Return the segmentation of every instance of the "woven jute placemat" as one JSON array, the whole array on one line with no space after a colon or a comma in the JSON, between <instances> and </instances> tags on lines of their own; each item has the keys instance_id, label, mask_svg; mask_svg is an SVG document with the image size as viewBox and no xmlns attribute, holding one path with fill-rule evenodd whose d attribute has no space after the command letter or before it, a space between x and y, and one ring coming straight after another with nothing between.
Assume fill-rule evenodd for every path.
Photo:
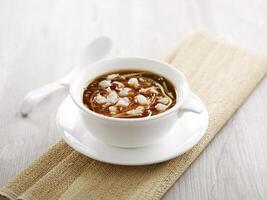
<instances>
[{"instance_id":1,"label":"woven jute placemat","mask_svg":"<svg viewBox=\"0 0 267 200\"><path fill-rule=\"evenodd\" d=\"M20 199L31 200L62 199L66 200L71 199L79 200L88 199L117 199L137 200L146 199L160 199L163 195L201 153L212 139L229 119L264 76L267 70L267 61L263 59L239 49L217 41L202 33L198 33L188 38L166 58L166 61L171 63L175 66L179 66L179 69L184 72L189 81L192 90L201 97L207 107L209 114L209 127L205 134L198 144L194 146L191 150L176 158L163 163L146 166L121 166L108 164L96 161L80 154L68 146L64 141L60 141L47 152L28 167L1 189L1 199Z\"/></svg>"}]
</instances>

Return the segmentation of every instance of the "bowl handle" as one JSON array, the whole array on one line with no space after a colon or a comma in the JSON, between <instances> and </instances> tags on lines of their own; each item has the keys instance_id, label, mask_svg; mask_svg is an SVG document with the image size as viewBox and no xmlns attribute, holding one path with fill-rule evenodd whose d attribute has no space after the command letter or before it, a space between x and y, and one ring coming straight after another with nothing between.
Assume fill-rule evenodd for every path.
<instances>
[{"instance_id":1,"label":"bowl handle","mask_svg":"<svg viewBox=\"0 0 267 200\"><path fill-rule=\"evenodd\" d=\"M183 111L188 111L196 113L200 113L199 114L203 111L204 107L204 106L200 98L192 92L190 91L188 96L184 103L181 105L180 110Z\"/></svg>"}]
</instances>

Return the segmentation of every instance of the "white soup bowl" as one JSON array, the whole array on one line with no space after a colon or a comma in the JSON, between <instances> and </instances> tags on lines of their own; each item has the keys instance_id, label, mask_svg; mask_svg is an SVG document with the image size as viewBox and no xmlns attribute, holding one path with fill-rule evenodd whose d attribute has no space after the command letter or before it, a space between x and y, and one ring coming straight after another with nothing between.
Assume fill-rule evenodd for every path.
<instances>
[{"instance_id":1,"label":"white soup bowl","mask_svg":"<svg viewBox=\"0 0 267 200\"><path fill-rule=\"evenodd\" d=\"M82 120L86 128L98 139L107 144L119 147L133 148L148 145L154 143L161 139L168 134L175 125L177 121L179 112L189 111L198 113L202 112L203 107L199 98L192 93L189 88L188 83L184 75L175 67L169 64L156 60L138 57L117 57L119 58L108 59L92 64L77 74L70 83L70 95L73 101L77 106ZM119 70L141 70L150 71L163 76L171 82L175 86L177 93L177 102L173 107L159 114L153 116L141 118L115 118L102 115L92 111L85 106L82 100L84 90L90 82L100 75Z\"/></svg>"}]
</instances>

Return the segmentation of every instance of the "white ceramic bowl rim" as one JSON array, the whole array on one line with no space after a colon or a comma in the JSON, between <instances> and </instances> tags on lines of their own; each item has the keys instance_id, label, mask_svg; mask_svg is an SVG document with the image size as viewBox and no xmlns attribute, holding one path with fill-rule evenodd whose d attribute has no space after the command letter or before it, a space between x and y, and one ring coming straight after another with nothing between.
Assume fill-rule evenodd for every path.
<instances>
[{"instance_id":1,"label":"white ceramic bowl rim","mask_svg":"<svg viewBox=\"0 0 267 200\"><path fill-rule=\"evenodd\" d=\"M138 118L116 118L107 116L94 112L89 109L84 105L81 103L77 102L72 92L74 88L71 86L74 84L72 84L76 77L77 77L82 73L87 70L87 68L91 67L91 65L89 65L89 66L82 70L71 80L69 90L69 94L74 103L75 103L82 112L88 115L93 115L98 118L107 120L111 121L128 122L132 122L149 121L157 119L162 118L173 112L177 112L180 106L184 101L186 97L181 100L179 98L178 101L174 106L166 111L153 116ZM112 62L113 60L124 59L137 59L155 62L167 66L173 70L179 75L183 82L184 86L186 89L188 94L187 95L189 94L189 86L185 77L185 75L173 66L168 63L154 59L142 57L129 56L131 57L121 57L109 58L101 60L92 64L93 65L95 66L100 64L103 62ZM107 71L102 73L104 74L109 72Z\"/></svg>"}]
</instances>

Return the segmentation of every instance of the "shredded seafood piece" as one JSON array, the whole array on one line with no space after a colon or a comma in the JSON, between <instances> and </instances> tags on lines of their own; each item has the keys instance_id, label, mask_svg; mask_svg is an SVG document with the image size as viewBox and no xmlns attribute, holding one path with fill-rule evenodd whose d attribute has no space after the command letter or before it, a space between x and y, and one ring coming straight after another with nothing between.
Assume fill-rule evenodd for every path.
<instances>
[{"instance_id":1,"label":"shredded seafood piece","mask_svg":"<svg viewBox=\"0 0 267 200\"><path fill-rule=\"evenodd\" d=\"M121 75L117 74L112 74L108 75L106 79L108 80L112 80L119 77Z\"/></svg>"},{"instance_id":2,"label":"shredded seafood piece","mask_svg":"<svg viewBox=\"0 0 267 200\"><path fill-rule=\"evenodd\" d=\"M167 94L169 91L167 85L165 81L164 80L162 84L164 89L164 91L165 89Z\"/></svg>"},{"instance_id":3,"label":"shredded seafood piece","mask_svg":"<svg viewBox=\"0 0 267 200\"><path fill-rule=\"evenodd\" d=\"M138 115L142 115L144 111L144 107L140 106L139 105L136 109L130 110L126 112L127 114L135 116Z\"/></svg>"},{"instance_id":4,"label":"shredded seafood piece","mask_svg":"<svg viewBox=\"0 0 267 200\"><path fill-rule=\"evenodd\" d=\"M139 85L138 80L137 78L130 78L128 82L128 84L135 87Z\"/></svg>"},{"instance_id":5,"label":"shredded seafood piece","mask_svg":"<svg viewBox=\"0 0 267 200\"><path fill-rule=\"evenodd\" d=\"M111 104L115 104L118 100L118 98L119 98L117 93L115 91L111 91L108 95L107 98L107 102Z\"/></svg>"},{"instance_id":6,"label":"shredded seafood piece","mask_svg":"<svg viewBox=\"0 0 267 200\"><path fill-rule=\"evenodd\" d=\"M97 94L97 96L95 96L95 101L99 104L103 104L107 102L107 99L103 96L101 94Z\"/></svg>"},{"instance_id":7,"label":"shredded seafood piece","mask_svg":"<svg viewBox=\"0 0 267 200\"><path fill-rule=\"evenodd\" d=\"M152 115L152 111L150 110L148 110L149 115L148 113L147 117L148 117Z\"/></svg>"},{"instance_id":8,"label":"shredded seafood piece","mask_svg":"<svg viewBox=\"0 0 267 200\"><path fill-rule=\"evenodd\" d=\"M140 104L141 105L148 105L150 102L146 97L140 94L136 96L135 97L136 102Z\"/></svg>"},{"instance_id":9,"label":"shredded seafood piece","mask_svg":"<svg viewBox=\"0 0 267 200\"><path fill-rule=\"evenodd\" d=\"M115 106L109 106L109 108L108 108L111 114L116 114L117 112L117 107Z\"/></svg>"},{"instance_id":10,"label":"shredded seafood piece","mask_svg":"<svg viewBox=\"0 0 267 200\"><path fill-rule=\"evenodd\" d=\"M155 83L160 89L162 93L165 97L169 97L170 98L165 92L164 89L159 83L155 82Z\"/></svg>"},{"instance_id":11,"label":"shredded seafood piece","mask_svg":"<svg viewBox=\"0 0 267 200\"><path fill-rule=\"evenodd\" d=\"M139 81L144 82L145 80L141 77L140 76Z\"/></svg>"},{"instance_id":12,"label":"shredded seafood piece","mask_svg":"<svg viewBox=\"0 0 267 200\"><path fill-rule=\"evenodd\" d=\"M118 81L113 81L113 84L115 84L119 87L117 88L122 88L126 86L122 83Z\"/></svg>"},{"instance_id":13,"label":"shredded seafood piece","mask_svg":"<svg viewBox=\"0 0 267 200\"><path fill-rule=\"evenodd\" d=\"M107 80L102 80L104 81L99 82L99 85L100 87L105 89L106 88L111 86L111 84L112 86L111 81Z\"/></svg>"},{"instance_id":14,"label":"shredded seafood piece","mask_svg":"<svg viewBox=\"0 0 267 200\"><path fill-rule=\"evenodd\" d=\"M168 96L172 98L173 100L174 98L174 97L172 93L170 92L168 92Z\"/></svg>"},{"instance_id":15,"label":"shredded seafood piece","mask_svg":"<svg viewBox=\"0 0 267 200\"><path fill-rule=\"evenodd\" d=\"M128 106L130 102L128 98L126 97L122 98L120 98L116 104L116 106L119 106L124 107Z\"/></svg>"},{"instance_id":16,"label":"shredded seafood piece","mask_svg":"<svg viewBox=\"0 0 267 200\"><path fill-rule=\"evenodd\" d=\"M170 101L170 98L166 97L158 97L157 100L157 102L167 105Z\"/></svg>"},{"instance_id":17,"label":"shredded seafood piece","mask_svg":"<svg viewBox=\"0 0 267 200\"><path fill-rule=\"evenodd\" d=\"M133 73L125 74L120 77L124 78L127 78L135 76L139 76L145 73L146 72L136 72L138 73Z\"/></svg>"},{"instance_id":18,"label":"shredded seafood piece","mask_svg":"<svg viewBox=\"0 0 267 200\"><path fill-rule=\"evenodd\" d=\"M110 87L109 87L105 89L109 94L111 91L112 91Z\"/></svg>"},{"instance_id":19,"label":"shredded seafood piece","mask_svg":"<svg viewBox=\"0 0 267 200\"><path fill-rule=\"evenodd\" d=\"M159 104L156 104L155 108L159 111L162 112L160 111L165 111L168 107L168 106L161 103L157 103Z\"/></svg>"},{"instance_id":20,"label":"shredded seafood piece","mask_svg":"<svg viewBox=\"0 0 267 200\"><path fill-rule=\"evenodd\" d=\"M131 88L121 88L119 92L119 96L120 96L124 97L129 95L129 93L131 90Z\"/></svg>"},{"instance_id":21,"label":"shredded seafood piece","mask_svg":"<svg viewBox=\"0 0 267 200\"><path fill-rule=\"evenodd\" d=\"M156 88L157 87L151 86L153 87L146 88L142 88L138 91L141 93L146 94L147 92L151 92L153 94L158 94L159 93Z\"/></svg>"}]
</instances>

